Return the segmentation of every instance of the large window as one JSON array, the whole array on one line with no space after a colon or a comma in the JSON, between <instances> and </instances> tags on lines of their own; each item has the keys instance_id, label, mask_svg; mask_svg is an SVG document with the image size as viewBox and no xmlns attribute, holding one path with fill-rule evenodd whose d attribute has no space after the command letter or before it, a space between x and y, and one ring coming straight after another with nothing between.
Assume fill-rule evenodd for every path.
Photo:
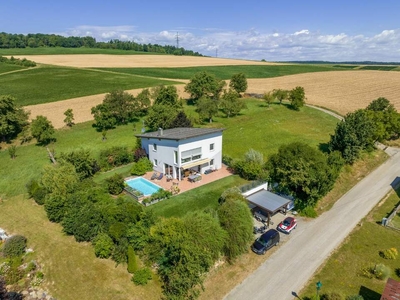
<instances>
[{"instance_id":1,"label":"large window","mask_svg":"<svg viewBox=\"0 0 400 300\"><path fill-rule=\"evenodd\" d=\"M155 158L153 162L155 167L156 165L157 167L158 163L157 158L156 160Z\"/></svg>"},{"instance_id":2,"label":"large window","mask_svg":"<svg viewBox=\"0 0 400 300\"><path fill-rule=\"evenodd\" d=\"M181 163L185 163L190 161L195 160L201 159L202 155L201 147L193 149L190 150L184 151L181 154Z\"/></svg>"},{"instance_id":3,"label":"large window","mask_svg":"<svg viewBox=\"0 0 400 300\"><path fill-rule=\"evenodd\" d=\"M213 143L211 144L210 145L210 151L214 151L214 143Z\"/></svg>"},{"instance_id":4,"label":"large window","mask_svg":"<svg viewBox=\"0 0 400 300\"><path fill-rule=\"evenodd\" d=\"M157 144L154 143L153 146L153 151L157 151Z\"/></svg>"}]
</instances>

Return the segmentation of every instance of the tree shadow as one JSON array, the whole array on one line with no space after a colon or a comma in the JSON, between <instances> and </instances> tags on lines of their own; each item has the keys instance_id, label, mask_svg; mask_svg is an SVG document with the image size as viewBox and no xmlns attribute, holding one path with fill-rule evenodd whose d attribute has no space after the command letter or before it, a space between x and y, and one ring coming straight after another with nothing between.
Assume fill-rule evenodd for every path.
<instances>
[{"instance_id":1,"label":"tree shadow","mask_svg":"<svg viewBox=\"0 0 400 300\"><path fill-rule=\"evenodd\" d=\"M320 143L318 147L321 152L329 154L328 153L330 152L329 148L329 144L327 143Z\"/></svg>"},{"instance_id":2,"label":"tree shadow","mask_svg":"<svg viewBox=\"0 0 400 300\"><path fill-rule=\"evenodd\" d=\"M364 300L380 300L382 295L364 286L361 286L358 294L362 296Z\"/></svg>"}]
</instances>

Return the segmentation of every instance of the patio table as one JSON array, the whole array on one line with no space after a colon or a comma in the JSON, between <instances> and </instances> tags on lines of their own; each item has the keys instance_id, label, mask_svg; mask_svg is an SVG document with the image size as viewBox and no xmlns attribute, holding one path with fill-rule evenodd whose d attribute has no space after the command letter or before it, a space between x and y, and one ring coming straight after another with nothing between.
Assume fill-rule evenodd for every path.
<instances>
[{"instance_id":1,"label":"patio table","mask_svg":"<svg viewBox=\"0 0 400 300\"><path fill-rule=\"evenodd\" d=\"M195 174L197 175L190 175L188 178L189 181L192 182L200 181L202 178L200 174Z\"/></svg>"}]
</instances>

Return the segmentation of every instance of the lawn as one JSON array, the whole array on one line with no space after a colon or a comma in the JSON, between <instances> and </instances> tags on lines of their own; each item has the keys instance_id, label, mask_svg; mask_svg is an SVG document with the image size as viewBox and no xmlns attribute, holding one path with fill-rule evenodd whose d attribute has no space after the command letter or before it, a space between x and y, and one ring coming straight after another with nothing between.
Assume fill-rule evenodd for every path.
<instances>
[{"instance_id":1,"label":"lawn","mask_svg":"<svg viewBox=\"0 0 400 300\"><path fill-rule=\"evenodd\" d=\"M36 48L22 48L4 49L0 49L0 56L21 55L50 55L55 54L53 55L60 54L102 54L125 55L151 55L155 54L158 55L162 55L162 53L156 53L144 52L128 50L108 49L90 48L83 47L77 48L50 47L40 47Z\"/></svg>"},{"instance_id":2,"label":"lawn","mask_svg":"<svg viewBox=\"0 0 400 300\"><path fill-rule=\"evenodd\" d=\"M117 72L161 78L182 79L191 79L195 73L203 71L213 74L218 78L226 80L231 78L233 74L240 73L244 73L247 78L268 78L288 75L313 72L334 71L338 71L340 69L325 65L264 65L266 66L258 65L241 65L237 66L217 66L195 67L169 68L101 68L99 69Z\"/></svg>"},{"instance_id":3,"label":"lawn","mask_svg":"<svg viewBox=\"0 0 400 300\"><path fill-rule=\"evenodd\" d=\"M17 100L17 104L24 106L29 105L52 102L61 100L103 93L107 93L113 90L120 89L124 90L157 86L161 84L172 84L176 82L140 77L128 74L118 74L106 72L102 72L91 70L63 67L41 66L43 67L34 68L21 72L11 73L1 77L0 88L2 94L8 94L14 96Z\"/></svg>"},{"instance_id":4,"label":"lawn","mask_svg":"<svg viewBox=\"0 0 400 300\"><path fill-rule=\"evenodd\" d=\"M56 157L62 152L68 152L77 149L89 149L92 153L93 157L98 158L99 152L104 149L114 146L124 146L132 148L136 145L136 138L133 134L138 134L140 129L134 130L133 124L120 126L114 130L107 131L107 141L102 141L102 134L96 131L92 126L92 122L88 122L75 125L72 129L65 129L56 131L56 142L49 146L50 149L54 149L56 153ZM45 147L32 144L24 146L17 146L17 159L11 160L7 150L0 151L0 165L7 165L7 168L0 168L0 197L8 197L17 195L26 192L25 185L31 178L38 177L41 171L45 165L50 163Z\"/></svg>"},{"instance_id":5,"label":"lawn","mask_svg":"<svg viewBox=\"0 0 400 300\"><path fill-rule=\"evenodd\" d=\"M44 279L43 288L49 291L52 296L58 299L68 300L83 299L117 299L121 300L130 299L141 299L145 300L160 299L161 295L160 283L156 280L151 281L144 287L134 285L130 280L130 276L126 269L126 264L115 267L115 263L109 259L102 260L95 257L92 245L88 243L77 243L74 238L63 234L61 225L49 222L43 207L37 205L33 200L19 196L5 201L0 202L0 221L1 227L11 234L22 234L28 238L28 246L34 250L33 259L37 260L39 264L43 266Z\"/></svg>"},{"instance_id":6,"label":"lawn","mask_svg":"<svg viewBox=\"0 0 400 300\"><path fill-rule=\"evenodd\" d=\"M389 197L379 203L373 210L350 235L338 250L331 256L323 267L314 276L301 294L303 299L309 299L315 295L315 283L320 280L322 283L321 293L334 292L338 292L345 296L352 295L361 293L365 300L379 300L385 285L385 281L374 279L370 279L361 275L361 270L366 267L373 267L375 264L382 263L390 267L392 271L391 277L397 280L400 280L399 276L395 274L395 269L400 268L399 257L395 260L390 260L382 258L378 253L389 248L394 247L400 250L400 233L386 228L380 225L382 218L387 216L400 201L400 197L393 191Z\"/></svg>"},{"instance_id":7,"label":"lawn","mask_svg":"<svg viewBox=\"0 0 400 300\"><path fill-rule=\"evenodd\" d=\"M247 181L236 175L232 176L229 176L219 180L172 197L169 199L158 203L149 207L148 209L154 212L155 215L168 218L171 217L181 217L190 212L197 211L201 211L205 209L216 209L218 205L218 200L220 196L226 189L245 184Z\"/></svg>"},{"instance_id":8,"label":"lawn","mask_svg":"<svg viewBox=\"0 0 400 300\"><path fill-rule=\"evenodd\" d=\"M23 70L28 68L22 66L11 64L4 63L0 63L0 74L12 71L19 70Z\"/></svg>"},{"instance_id":9,"label":"lawn","mask_svg":"<svg viewBox=\"0 0 400 300\"><path fill-rule=\"evenodd\" d=\"M272 154L276 152L281 145L296 141L301 141L311 146L316 147L323 146L328 142L330 138L329 134L333 134L335 128L338 120L331 116L318 110L304 106L300 111L296 111L289 109L287 105L272 104L269 109L263 101L255 99L246 99L247 109L242 111L241 115L231 118L217 117L211 126L216 127L222 127L227 129L223 133L223 154L236 158L240 158L251 148L264 154L265 159Z\"/></svg>"}]
</instances>

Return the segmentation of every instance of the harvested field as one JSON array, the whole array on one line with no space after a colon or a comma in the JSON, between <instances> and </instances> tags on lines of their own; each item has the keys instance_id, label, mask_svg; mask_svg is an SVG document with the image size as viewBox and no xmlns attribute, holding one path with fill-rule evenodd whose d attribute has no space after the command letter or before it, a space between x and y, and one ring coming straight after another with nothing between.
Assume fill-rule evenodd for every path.
<instances>
[{"instance_id":1,"label":"harvested field","mask_svg":"<svg viewBox=\"0 0 400 300\"><path fill-rule=\"evenodd\" d=\"M243 65L259 65L276 64L258 61L230 59L206 57L161 55L120 55L94 54L78 54L76 55L35 55L13 56L17 58L26 58L37 63L56 65L60 66L83 67L125 68L136 67L182 67L205 66Z\"/></svg>"},{"instance_id":2,"label":"harvested field","mask_svg":"<svg viewBox=\"0 0 400 300\"><path fill-rule=\"evenodd\" d=\"M264 79L248 79L248 93L263 93L270 90L279 88L284 89L291 89L297 86L304 87L307 100L305 101L309 104L325 107L344 115L357 109L366 107L371 101L380 97L386 97L400 112L400 73L396 72L370 71L355 71L337 72L334 71L330 72L325 72L311 73Z\"/></svg>"},{"instance_id":3,"label":"harvested field","mask_svg":"<svg viewBox=\"0 0 400 300\"><path fill-rule=\"evenodd\" d=\"M291 89L297 86L302 86L305 90L307 99L307 103L327 108L344 115L345 114L360 108L364 108L373 100L379 97L386 97L400 112L400 72L366 71L333 71L329 72L323 72L294 75L264 79L248 79L248 93L263 93L278 88L287 89ZM92 107L102 102L105 94L91 96L26 107L31 113L31 118L35 118L39 114L47 116L56 128L60 128L64 126L63 119L65 110L69 108L73 109L76 123L92 120L92 116L90 112ZM177 85L178 91L181 97L188 98L187 94L183 92L184 85ZM132 94L136 95L141 90L130 90Z\"/></svg>"}]
</instances>

